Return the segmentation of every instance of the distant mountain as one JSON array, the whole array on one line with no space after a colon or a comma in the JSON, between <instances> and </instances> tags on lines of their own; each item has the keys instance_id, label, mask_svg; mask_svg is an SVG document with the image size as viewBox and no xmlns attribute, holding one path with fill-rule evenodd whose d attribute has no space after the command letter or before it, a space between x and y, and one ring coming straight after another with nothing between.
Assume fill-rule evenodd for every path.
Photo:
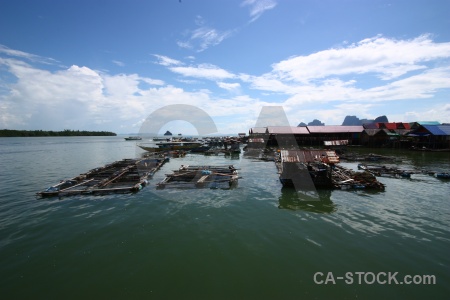
<instances>
[{"instance_id":1,"label":"distant mountain","mask_svg":"<svg viewBox=\"0 0 450 300\"><path fill-rule=\"evenodd\" d=\"M318 119L314 119L313 121L308 123L308 126L323 126L326 124L324 123L323 123L319 120Z\"/></svg>"},{"instance_id":2,"label":"distant mountain","mask_svg":"<svg viewBox=\"0 0 450 300\"><path fill-rule=\"evenodd\" d=\"M387 122L389 122L387 117L385 115L375 118L374 120L370 119L359 119L358 117L354 116L346 116L342 124L342 125L346 126L359 125L370 123Z\"/></svg>"},{"instance_id":3,"label":"distant mountain","mask_svg":"<svg viewBox=\"0 0 450 300\"><path fill-rule=\"evenodd\" d=\"M348 115L349 116L346 116L342 124L344 126L353 126L366 124L371 123L385 123L389 122L387 117L385 115L377 117L378 118L372 119L360 119L356 116L352 116ZM307 124L303 122L299 123L297 127L316 126L325 126L325 123L322 123L319 119L315 119Z\"/></svg>"},{"instance_id":4,"label":"distant mountain","mask_svg":"<svg viewBox=\"0 0 450 300\"><path fill-rule=\"evenodd\" d=\"M387 117L384 115L382 116L380 116L376 118L374 122L376 123L381 122L379 123L383 122L381 123L387 123L389 122Z\"/></svg>"},{"instance_id":5,"label":"distant mountain","mask_svg":"<svg viewBox=\"0 0 450 300\"><path fill-rule=\"evenodd\" d=\"M302 122L296 127L316 126L324 126L325 124L326 123L322 123L320 120L316 119L315 119L311 122L310 122L307 124L303 122Z\"/></svg>"},{"instance_id":6,"label":"distant mountain","mask_svg":"<svg viewBox=\"0 0 450 300\"><path fill-rule=\"evenodd\" d=\"M360 125L362 124L360 119L358 117L354 116L346 116L342 124L343 125L345 126Z\"/></svg>"}]
</instances>

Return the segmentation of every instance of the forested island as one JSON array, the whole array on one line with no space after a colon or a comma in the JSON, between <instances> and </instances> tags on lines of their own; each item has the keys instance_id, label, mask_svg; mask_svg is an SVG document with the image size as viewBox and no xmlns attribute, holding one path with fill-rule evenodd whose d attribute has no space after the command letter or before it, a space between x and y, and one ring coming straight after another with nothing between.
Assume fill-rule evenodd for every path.
<instances>
[{"instance_id":1,"label":"forested island","mask_svg":"<svg viewBox=\"0 0 450 300\"><path fill-rule=\"evenodd\" d=\"M58 136L116 136L117 134L112 132L104 131L92 131L68 130L68 129L61 131L55 131L33 130L16 130L2 129L0 132L0 137L35 137Z\"/></svg>"}]
</instances>

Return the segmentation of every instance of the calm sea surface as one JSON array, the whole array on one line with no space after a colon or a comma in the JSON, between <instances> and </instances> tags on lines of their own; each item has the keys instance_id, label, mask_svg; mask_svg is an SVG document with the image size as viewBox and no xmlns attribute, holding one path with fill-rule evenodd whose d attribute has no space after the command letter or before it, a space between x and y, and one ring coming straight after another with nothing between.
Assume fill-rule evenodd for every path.
<instances>
[{"instance_id":1,"label":"calm sea surface","mask_svg":"<svg viewBox=\"0 0 450 300\"><path fill-rule=\"evenodd\" d=\"M167 299L364 299L447 299L450 292L450 183L427 175L412 175L411 179L378 178L387 185L385 192L349 191L320 191L321 202L306 204L296 192L281 188L274 163L255 160L241 156L233 159L217 156L188 155L184 158L174 158L158 172L147 187L136 194L37 199L35 193L57 182L123 158L133 158L140 154L135 142L127 142L119 137L102 137L0 138L0 291L2 299L105 299L144 298ZM237 188L230 190L156 190L154 185L182 164L232 164L239 168L241 177ZM450 154L377 150L379 154L397 155L400 167L450 171ZM401 284L405 275L435 275L436 284ZM356 163L341 163L345 166L356 169ZM388 273L397 274L389 283ZM353 276L353 283L345 276ZM356 272L373 272L360 275Z\"/></svg>"}]
</instances>

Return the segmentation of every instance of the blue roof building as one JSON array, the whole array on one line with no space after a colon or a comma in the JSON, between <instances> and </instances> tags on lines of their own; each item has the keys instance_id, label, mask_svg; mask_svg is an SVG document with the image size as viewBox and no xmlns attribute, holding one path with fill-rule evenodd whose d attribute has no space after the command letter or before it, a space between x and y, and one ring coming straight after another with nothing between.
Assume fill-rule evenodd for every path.
<instances>
[{"instance_id":1,"label":"blue roof building","mask_svg":"<svg viewBox=\"0 0 450 300\"><path fill-rule=\"evenodd\" d=\"M414 147L437 149L445 148L446 149L450 149L450 124L443 124L435 125L421 124L420 126L413 130L407 135L414 139Z\"/></svg>"}]
</instances>

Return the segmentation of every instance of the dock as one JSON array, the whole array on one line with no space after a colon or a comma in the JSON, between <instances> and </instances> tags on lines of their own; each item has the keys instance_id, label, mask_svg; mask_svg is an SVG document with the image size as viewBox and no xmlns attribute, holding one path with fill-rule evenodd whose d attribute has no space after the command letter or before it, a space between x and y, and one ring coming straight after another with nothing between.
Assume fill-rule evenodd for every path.
<instances>
[{"instance_id":1,"label":"dock","mask_svg":"<svg viewBox=\"0 0 450 300\"><path fill-rule=\"evenodd\" d=\"M284 187L291 187L295 186L297 188L312 190L315 188L333 188L332 175L332 166L340 161L334 150L280 150L276 155L275 163L277 167L280 181Z\"/></svg>"},{"instance_id":2,"label":"dock","mask_svg":"<svg viewBox=\"0 0 450 300\"><path fill-rule=\"evenodd\" d=\"M346 168L337 165L340 161L338 156L334 150L280 150L277 154L275 160L279 175L280 181L284 186L310 190L317 188L330 189L371 189L384 190L385 186L377 180L374 175L368 172L355 172Z\"/></svg>"},{"instance_id":3,"label":"dock","mask_svg":"<svg viewBox=\"0 0 450 300\"><path fill-rule=\"evenodd\" d=\"M111 163L102 167L96 168L67 180L62 180L58 183L50 187L43 191L37 193L37 196L44 197L58 197L76 195L109 194L110 193L129 193L138 192L148 184L148 179L153 176L156 171L160 169L163 164L167 161L166 159L150 158L145 158L141 159L125 159Z\"/></svg>"},{"instance_id":4,"label":"dock","mask_svg":"<svg viewBox=\"0 0 450 300\"><path fill-rule=\"evenodd\" d=\"M157 184L157 189L172 188L199 188L222 189L229 189L234 187L237 185L239 176L236 168L232 165L226 166L196 166L182 165L178 170L174 170L172 174L166 174L166 178Z\"/></svg>"}]
</instances>

